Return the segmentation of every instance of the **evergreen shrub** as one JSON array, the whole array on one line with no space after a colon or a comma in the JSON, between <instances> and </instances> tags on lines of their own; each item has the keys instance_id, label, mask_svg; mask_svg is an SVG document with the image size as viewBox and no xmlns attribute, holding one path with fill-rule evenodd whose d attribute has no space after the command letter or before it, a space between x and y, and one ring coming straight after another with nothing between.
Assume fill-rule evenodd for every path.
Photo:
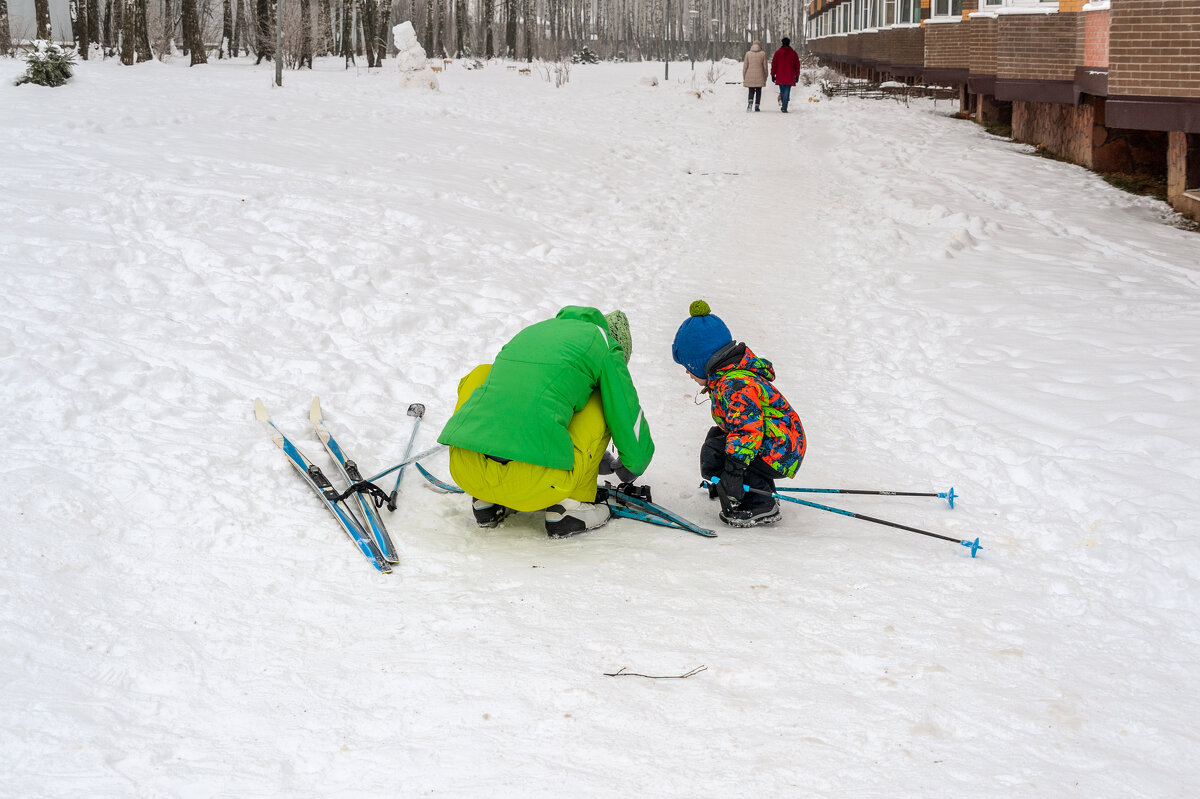
<instances>
[{"instance_id":1,"label":"evergreen shrub","mask_svg":"<svg viewBox=\"0 0 1200 799\"><path fill-rule=\"evenodd\" d=\"M54 87L63 85L70 79L75 65L74 51L66 50L55 43L38 39L34 44L34 50L28 55L26 73L16 84L32 83L38 85Z\"/></svg>"}]
</instances>

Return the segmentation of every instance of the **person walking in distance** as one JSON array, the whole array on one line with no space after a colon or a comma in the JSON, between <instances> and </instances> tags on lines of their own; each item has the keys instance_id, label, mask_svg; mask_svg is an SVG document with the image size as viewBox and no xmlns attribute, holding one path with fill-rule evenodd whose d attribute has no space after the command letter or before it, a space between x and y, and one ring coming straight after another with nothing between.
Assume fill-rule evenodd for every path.
<instances>
[{"instance_id":1,"label":"person walking in distance","mask_svg":"<svg viewBox=\"0 0 1200 799\"><path fill-rule=\"evenodd\" d=\"M766 53L762 49L760 40L754 40L750 50L745 54L743 62L743 84L748 90L748 98L747 111L760 111L762 89L766 84L768 73L768 63Z\"/></svg>"},{"instance_id":2,"label":"person walking in distance","mask_svg":"<svg viewBox=\"0 0 1200 799\"><path fill-rule=\"evenodd\" d=\"M782 112L787 114L792 86L796 85L799 78L800 64L798 55L794 49L790 47L790 41L789 37L782 37L781 46L774 54L771 61L771 79L779 88Z\"/></svg>"}]
</instances>

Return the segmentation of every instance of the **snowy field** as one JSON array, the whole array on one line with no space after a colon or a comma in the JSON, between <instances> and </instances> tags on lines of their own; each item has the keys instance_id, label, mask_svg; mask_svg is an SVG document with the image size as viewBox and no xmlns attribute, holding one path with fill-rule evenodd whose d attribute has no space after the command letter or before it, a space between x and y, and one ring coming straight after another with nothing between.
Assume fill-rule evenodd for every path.
<instances>
[{"instance_id":1,"label":"snowy field","mask_svg":"<svg viewBox=\"0 0 1200 799\"><path fill-rule=\"evenodd\" d=\"M1200 779L1200 607L1200 235L1175 227L1167 208L950 117L950 103L795 99L792 113L746 114L737 66L708 83L707 66L628 64L575 67L565 88L499 65L443 73L440 92L401 90L395 69L343 71L333 59L272 89L270 64L84 64L66 88L12 87L23 65L0 59L0 398L11 415L2 450L7 499L0 514L0 795L7 797L1103 797L1193 797ZM669 346L693 299L706 298L741 340L772 361L811 438L796 485L959 492L954 511L939 499L844 496L816 500L957 538L981 537L982 551L795 505L775 527L702 537L622 519L586 536L550 542L536 514L479 531L463 498L436 493L410 472L389 525L403 559L391 576L375 573L287 464L251 413L256 395L318 464L329 465L306 420L311 397L321 396L327 421L368 473L398 462L410 435L409 402L428 406L416 446L429 447L452 410L457 380L521 328L571 303L626 310L634 332L633 374L659 450L646 478L660 503L716 527L716 508L697 487L696 452L710 420ZM661 677L702 667L687 680L604 676L622 669ZM444 453L425 465L448 477Z\"/></svg>"}]
</instances>

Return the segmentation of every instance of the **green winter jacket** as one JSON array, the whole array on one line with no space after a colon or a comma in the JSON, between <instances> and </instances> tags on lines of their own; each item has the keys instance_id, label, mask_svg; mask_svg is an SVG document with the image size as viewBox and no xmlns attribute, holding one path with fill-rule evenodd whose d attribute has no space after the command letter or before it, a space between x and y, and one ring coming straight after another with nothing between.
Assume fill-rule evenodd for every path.
<instances>
[{"instance_id":1,"label":"green winter jacket","mask_svg":"<svg viewBox=\"0 0 1200 799\"><path fill-rule=\"evenodd\" d=\"M554 319L536 323L522 330L500 350L486 380L447 422L438 439L440 443L506 459L566 470L574 467L574 448L567 428L574 414L582 409L598 385L605 418L623 465L638 475L647 469L654 451L653 441L620 347L599 309L568 305Z\"/></svg>"}]
</instances>

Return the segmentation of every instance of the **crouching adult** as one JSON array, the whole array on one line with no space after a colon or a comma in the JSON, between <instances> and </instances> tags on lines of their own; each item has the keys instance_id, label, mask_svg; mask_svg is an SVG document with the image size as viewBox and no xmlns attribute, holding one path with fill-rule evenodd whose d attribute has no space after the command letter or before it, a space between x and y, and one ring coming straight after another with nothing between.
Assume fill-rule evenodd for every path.
<instances>
[{"instance_id":1,"label":"crouching adult","mask_svg":"<svg viewBox=\"0 0 1200 799\"><path fill-rule=\"evenodd\" d=\"M471 496L473 514L479 527L493 527L514 511L546 511L545 526L549 537L560 538L599 527L612 517L607 502L597 502L598 473L610 441L615 445L622 465L636 476L645 472L655 448L627 366L632 346L627 316L619 310L605 315L593 307L567 306L552 319L533 324L519 332L498 353L493 364L477 366L459 382L457 408L437 440L450 446L450 471L456 482Z\"/></svg>"}]
</instances>

